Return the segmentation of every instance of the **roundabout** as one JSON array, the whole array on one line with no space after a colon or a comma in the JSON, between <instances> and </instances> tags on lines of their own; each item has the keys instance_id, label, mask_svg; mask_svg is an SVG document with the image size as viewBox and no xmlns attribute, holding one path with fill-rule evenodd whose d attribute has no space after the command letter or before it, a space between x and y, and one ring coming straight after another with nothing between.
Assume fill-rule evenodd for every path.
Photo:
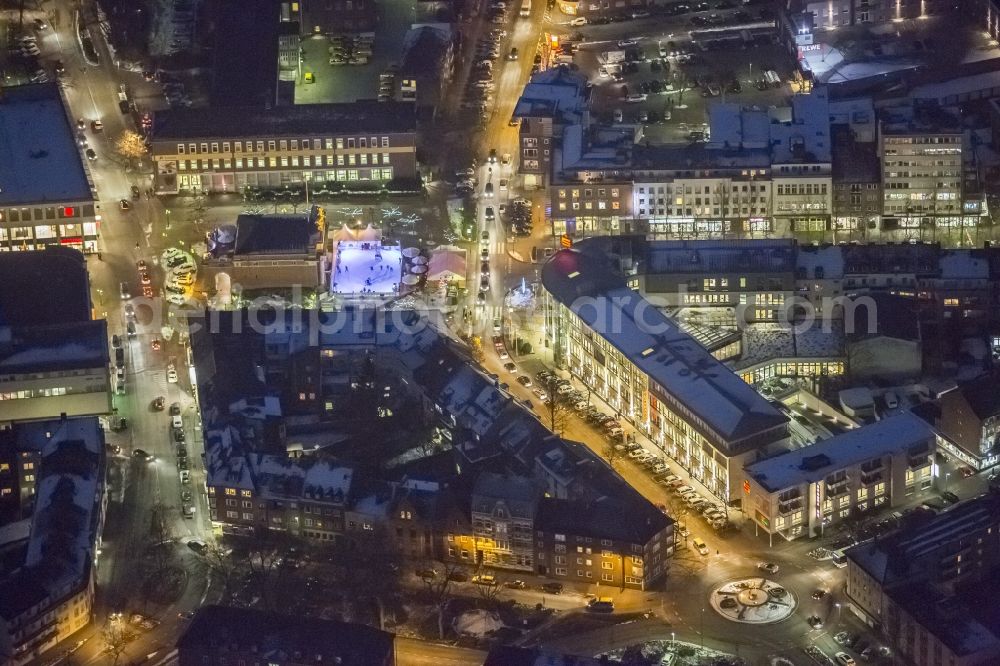
<instances>
[{"instance_id":1,"label":"roundabout","mask_svg":"<svg viewBox=\"0 0 1000 666\"><path fill-rule=\"evenodd\" d=\"M746 624L768 624L782 621L791 615L797 605L796 596L775 582L762 577L750 577L726 582L712 590L709 601L713 609L724 618L731 621Z\"/></svg>"}]
</instances>

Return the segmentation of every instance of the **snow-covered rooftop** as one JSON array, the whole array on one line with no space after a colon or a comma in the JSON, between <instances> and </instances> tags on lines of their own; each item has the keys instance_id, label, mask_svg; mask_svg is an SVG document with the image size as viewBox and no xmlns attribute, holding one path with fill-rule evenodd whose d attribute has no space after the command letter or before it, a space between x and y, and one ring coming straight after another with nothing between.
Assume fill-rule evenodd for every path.
<instances>
[{"instance_id":1,"label":"snow-covered rooftop","mask_svg":"<svg viewBox=\"0 0 1000 666\"><path fill-rule=\"evenodd\" d=\"M73 203L93 199L79 149L57 86L55 83L5 88L0 100L0 205L56 203Z\"/></svg>"},{"instance_id":2,"label":"snow-covered rooftop","mask_svg":"<svg viewBox=\"0 0 1000 666\"><path fill-rule=\"evenodd\" d=\"M53 590L81 577L87 570L95 542L102 483L101 458L104 441L97 417L81 418L38 422L19 425L18 438L22 446L27 445L40 451L41 458L36 486L36 500L25 567L38 567L44 564L54 565L48 568L47 582Z\"/></svg>"},{"instance_id":3,"label":"snow-covered rooftop","mask_svg":"<svg viewBox=\"0 0 1000 666\"><path fill-rule=\"evenodd\" d=\"M568 308L590 329L604 337L630 361L649 377L651 392L670 405L677 403L693 415L692 424L715 444L725 450L745 439L787 424L787 418L765 399L641 296L624 285L624 281L613 274L600 258L565 249L553 256L542 270L542 282L546 290L563 305Z\"/></svg>"},{"instance_id":4,"label":"snow-covered rooftop","mask_svg":"<svg viewBox=\"0 0 1000 666\"><path fill-rule=\"evenodd\" d=\"M869 425L854 429L803 448L788 452L747 466L745 471L771 492L778 492L799 484L816 482L839 470L875 458L896 452L902 452L923 443L928 443L927 455L934 449L935 433L927 422L910 412L903 412Z\"/></svg>"}]
</instances>

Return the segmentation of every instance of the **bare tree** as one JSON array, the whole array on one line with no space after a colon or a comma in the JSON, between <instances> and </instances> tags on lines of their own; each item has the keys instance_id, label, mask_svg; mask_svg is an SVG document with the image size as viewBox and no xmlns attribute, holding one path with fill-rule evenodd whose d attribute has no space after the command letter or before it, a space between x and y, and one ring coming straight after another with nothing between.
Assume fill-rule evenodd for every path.
<instances>
[{"instance_id":1,"label":"bare tree","mask_svg":"<svg viewBox=\"0 0 1000 666\"><path fill-rule=\"evenodd\" d=\"M495 579L489 584L482 582L475 585L477 595L484 601L491 605L495 603L502 588L503 582L499 577L495 577Z\"/></svg>"},{"instance_id":2,"label":"bare tree","mask_svg":"<svg viewBox=\"0 0 1000 666\"><path fill-rule=\"evenodd\" d=\"M224 599L230 592L232 585L236 578L239 568L229 549L223 547L217 543L213 542L206 549L202 555L208 567L217 577L222 582L223 588L222 594Z\"/></svg>"},{"instance_id":3,"label":"bare tree","mask_svg":"<svg viewBox=\"0 0 1000 666\"><path fill-rule=\"evenodd\" d=\"M378 610L380 628L384 628L387 604L398 595L400 586L399 576L401 561L398 553L394 548L388 547L389 540L382 527L350 534L338 543L334 552L334 561L349 573L344 582L345 586L351 588L358 597L369 597L375 604Z\"/></svg>"},{"instance_id":4,"label":"bare tree","mask_svg":"<svg viewBox=\"0 0 1000 666\"><path fill-rule=\"evenodd\" d=\"M108 657L112 666L117 666L129 643L135 636L125 619L121 613L113 613L108 618L102 630L103 651Z\"/></svg>"},{"instance_id":5,"label":"bare tree","mask_svg":"<svg viewBox=\"0 0 1000 666\"><path fill-rule=\"evenodd\" d=\"M570 406L560 399L557 391L559 378L551 377L543 384L548 398L544 405L544 413L547 422L546 424L554 434L561 435L565 430L568 423L571 412Z\"/></svg>"},{"instance_id":6,"label":"bare tree","mask_svg":"<svg viewBox=\"0 0 1000 666\"><path fill-rule=\"evenodd\" d=\"M422 578L430 601L436 608L440 641L444 639L444 612L451 597L450 593L454 575L464 569L458 563L445 563L443 572L437 573L433 576L426 576Z\"/></svg>"},{"instance_id":7,"label":"bare tree","mask_svg":"<svg viewBox=\"0 0 1000 666\"><path fill-rule=\"evenodd\" d=\"M149 545L148 550L151 562L151 576L161 577L171 564L173 557L173 546L174 537L170 522L170 509L162 503L155 503L150 510L150 520L148 538Z\"/></svg>"},{"instance_id":8,"label":"bare tree","mask_svg":"<svg viewBox=\"0 0 1000 666\"><path fill-rule=\"evenodd\" d=\"M618 471L621 463L626 454L624 448L619 440L609 440L602 449L603 456L609 465L613 470Z\"/></svg>"}]
</instances>

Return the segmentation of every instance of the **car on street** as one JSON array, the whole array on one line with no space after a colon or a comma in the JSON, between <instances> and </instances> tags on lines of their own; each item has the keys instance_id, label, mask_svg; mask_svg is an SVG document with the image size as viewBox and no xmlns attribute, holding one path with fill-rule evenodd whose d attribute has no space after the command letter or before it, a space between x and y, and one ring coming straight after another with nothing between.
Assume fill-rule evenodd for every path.
<instances>
[{"instance_id":1,"label":"car on street","mask_svg":"<svg viewBox=\"0 0 1000 666\"><path fill-rule=\"evenodd\" d=\"M172 366L168 366L166 373L166 378L169 383L178 383L178 375L176 369Z\"/></svg>"},{"instance_id":2,"label":"car on street","mask_svg":"<svg viewBox=\"0 0 1000 666\"><path fill-rule=\"evenodd\" d=\"M548 394L543 389L539 388L535 388L532 392L536 397L544 402L548 399Z\"/></svg>"},{"instance_id":3,"label":"car on street","mask_svg":"<svg viewBox=\"0 0 1000 666\"><path fill-rule=\"evenodd\" d=\"M95 161L97 159L97 155L95 151L91 148L88 148L85 152L87 159L91 161Z\"/></svg>"},{"instance_id":4,"label":"car on street","mask_svg":"<svg viewBox=\"0 0 1000 666\"><path fill-rule=\"evenodd\" d=\"M155 460L155 458L153 455L142 449L136 448L133 452L133 457L134 457L145 462L151 462Z\"/></svg>"},{"instance_id":5,"label":"car on street","mask_svg":"<svg viewBox=\"0 0 1000 666\"><path fill-rule=\"evenodd\" d=\"M588 21L586 17L578 17L573 19L569 22L569 26L576 27L586 26Z\"/></svg>"},{"instance_id":6,"label":"car on street","mask_svg":"<svg viewBox=\"0 0 1000 666\"><path fill-rule=\"evenodd\" d=\"M595 612L612 613L614 610L614 604L611 597L594 597L589 600L587 606L587 611Z\"/></svg>"},{"instance_id":7,"label":"car on street","mask_svg":"<svg viewBox=\"0 0 1000 666\"><path fill-rule=\"evenodd\" d=\"M622 39L617 42L618 48L625 48L634 46L638 45L638 41L634 39Z\"/></svg>"},{"instance_id":8,"label":"car on street","mask_svg":"<svg viewBox=\"0 0 1000 666\"><path fill-rule=\"evenodd\" d=\"M491 206L486 206L484 216L486 221L491 221L495 220L495 209ZM488 231L484 231L484 234L487 234L483 240L488 241Z\"/></svg>"},{"instance_id":9,"label":"car on street","mask_svg":"<svg viewBox=\"0 0 1000 666\"><path fill-rule=\"evenodd\" d=\"M525 581L518 579L515 580L504 582L504 586L511 589L515 589L522 590L527 588L527 585Z\"/></svg>"},{"instance_id":10,"label":"car on street","mask_svg":"<svg viewBox=\"0 0 1000 666\"><path fill-rule=\"evenodd\" d=\"M812 594L812 598L816 600L821 600L825 598L828 594L827 590L821 588L815 589Z\"/></svg>"},{"instance_id":11,"label":"car on street","mask_svg":"<svg viewBox=\"0 0 1000 666\"><path fill-rule=\"evenodd\" d=\"M512 373L517 371L517 367L514 363L510 362L508 362L503 365L505 371L510 372Z\"/></svg>"},{"instance_id":12,"label":"car on street","mask_svg":"<svg viewBox=\"0 0 1000 666\"><path fill-rule=\"evenodd\" d=\"M206 553L208 549L207 543L201 539L195 538L191 538L186 543L187 547L196 553L202 555Z\"/></svg>"},{"instance_id":13,"label":"car on street","mask_svg":"<svg viewBox=\"0 0 1000 666\"><path fill-rule=\"evenodd\" d=\"M856 666L856 662L852 656L845 652L842 651L835 653L834 658L837 663L841 666Z\"/></svg>"},{"instance_id":14,"label":"car on street","mask_svg":"<svg viewBox=\"0 0 1000 666\"><path fill-rule=\"evenodd\" d=\"M489 198L494 197L494 187L492 182L487 182L484 188L484 197Z\"/></svg>"},{"instance_id":15,"label":"car on street","mask_svg":"<svg viewBox=\"0 0 1000 666\"><path fill-rule=\"evenodd\" d=\"M127 199L119 199L119 206L120 210L125 211L129 211L131 208L131 202Z\"/></svg>"},{"instance_id":16,"label":"car on street","mask_svg":"<svg viewBox=\"0 0 1000 666\"><path fill-rule=\"evenodd\" d=\"M772 562L761 562L756 566L760 570L765 571L770 574L775 574L779 571L780 567L776 564Z\"/></svg>"},{"instance_id":17,"label":"car on street","mask_svg":"<svg viewBox=\"0 0 1000 666\"><path fill-rule=\"evenodd\" d=\"M814 615L807 618L807 623L814 629L819 629L823 627L823 622L821 618Z\"/></svg>"},{"instance_id":18,"label":"car on street","mask_svg":"<svg viewBox=\"0 0 1000 666\"><path fill-rule=\"evenodd\" d=\"M961 499L954 493L950 491L943 491L941 494L941 499L950 504L958 503Z\"/></svg>"},{"instance_id":19,"label":"car on street","mask_svg":"<svg viewBox=\"0 0 1000 666\"><path fill-rule=\"evenodd\" d=\"M543 591L552 594L560 594L563 590L563 586L561 583L553 582L545 582L541 587Z\"/></svg>"},{"instance_id":20,"label":"car on street","mask_svg":"<svg viewBox=\"0 0 1000 666\"><path fill-rule=\"evenodd\" d=\"M151 404L153 410L158 411L163 411L165 404L165 398L161 396L154 398Z\"/></svg>"},{"instance_id":21,"label":"car on street","mask_svg":"<svg viewBox=\"0 0 1000 666\"><path fill-rule=\"evenodd\" d=\"M964 478L968 478L972 476L976 473L974 469L965 465L964 467L960 468L959 471L960 475Z\"/></svg>"},{"instance_id":22,"label":"car on street","mask_svg":"<svg viewBox=\"0 0 1000 666\"><path fill-rule=\"evenodd\" d=\"M41 18L36 18L33 20L33 24L36 30L41 31L45 30L49 27L47 23Z\"/></svg>"},{"instance_id":23,"label":"car on street","mask_svg":"<svg viewBox=\"0 0 1000 666\"><path fill-rule=\"evenodd\" d=\"M195 513L195 508L192 503L186 502L182 502L182 513L185 518L193 518Z\"/></svg>"},{"instance_id":24,"label":"car on street","mask_svg":"<svg viewBox=\"0 0 1000 666\"><path fill-rule=\"evenodd\" d=\"M497 581L495 575L485 574L480 574L472 576L472 582L475 584L487 586L493 586L497 585Z\"/></svg>"},{"instance_id":25,"label":"car on street","mask_svg":"<svg viewBox=\"0 0 1000 666\"><path fill-rule=\"evenodd\" d=\"M160 351L162 348L162 344L161 340L153 338L150 343L152 351Z\"/></svg>"},{"instance_id":26,"label":"car on street","mask_svg":"<svg viewBox=\"0 0 1000 666\"><path fill-rule=\"evenodd\" d=\"M706 556L710 553L706 543L700 538L695 538L692 542L693 546L697 551L700 555Z\"/></svg>"},{"instance_id":27,"label":"car on street","mask_svg":"<svg viewBox=\"0 0 1000 666\"><path fill-rule=\"evenodd\" d=\"M526 375L522 375L517 377L516 381L521 385L525 387L529 387L532 386L532 382L530 378Z\"/></svg>"}]
</instances>

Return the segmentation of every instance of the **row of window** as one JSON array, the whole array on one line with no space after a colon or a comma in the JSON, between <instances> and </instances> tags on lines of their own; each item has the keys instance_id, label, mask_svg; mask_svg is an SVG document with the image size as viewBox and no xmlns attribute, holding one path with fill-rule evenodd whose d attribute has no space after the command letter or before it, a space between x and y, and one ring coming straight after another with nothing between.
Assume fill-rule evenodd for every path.
<instances>
[{"instance_id":1,"label":"row of window","mask_svg":"<svg viewBox=\"0 0 1000 666\"><path fill-rule=\"evenodd\" d=\"M16 241L37 239L44 240L63 238L76 238L81 236L97 237L98 228L95 222L81 224L45 225L0 228L0 241Z\"/></svg>"},{"instance_id":2,"label":"row of window","mask_svg":"<svg viewBox=\"0 0 1000 666\"><path fill-rule=\"evenodd\" d=\"M82 206L55 206L28 208L28 207L0 209L0 222L22 222L93 217L95 213L95 204L87 204Z\"/></svg>"},{"instance_id":3,"label":"row of window","mask_svg":"<svg viewBox=\"0 0 1000 666\"><path fill-rule=\"evenodd\" d=\"M311 167L357 165L363 166L380 164L380 153L364 153L356 154L352 153L347 155L306 156L278 157L237 158L233 159L228 158L192 160L178 160L178 171L184 171L188 170L241 169L291 167ZM381 164L386 165L391 164L390 153L381 153Z\"/></svg>"},{"instance_id":4,"label":"row of window","mask_svg":"<svg viewBox=\"0 0 1000 666\"><path fill-rule=\"evenodd\" d=\"M319 139L310 139L272 140L223 142L177 143L177 154L218 154L221 148L221 153L266 152L293 150L333 150L335 145L337 150L361 148L389 147L390 143L388 136L376 137L343 137Z\"/></svg>"},{"instance_id":5,"label":"row of window","mask_svg":"<svg viewBox=\"0 0 1000 666\"><path fill-rule=\"evenodd\" d=\"M828 185L825 183L800 183L796 184L777 185L776 190L776 195L826 195L828 192Z\"/></svg>"}]
</instances>

